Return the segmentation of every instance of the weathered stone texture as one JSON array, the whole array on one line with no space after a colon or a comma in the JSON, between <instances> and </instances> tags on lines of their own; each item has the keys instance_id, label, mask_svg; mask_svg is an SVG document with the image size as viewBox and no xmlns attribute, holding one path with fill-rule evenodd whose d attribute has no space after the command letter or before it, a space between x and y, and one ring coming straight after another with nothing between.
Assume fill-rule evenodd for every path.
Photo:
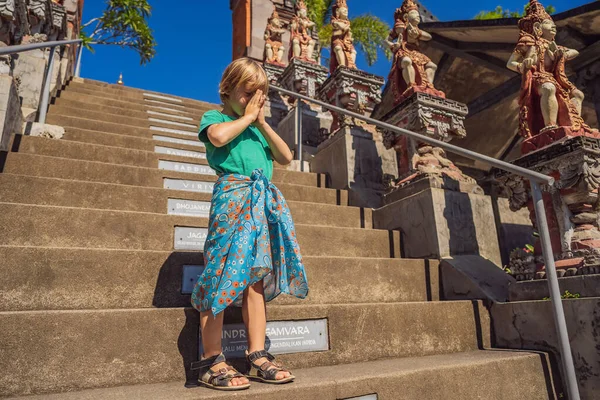
<instances>
[{"instance_id":1,"label":"weathered stone texture","mask_svg":"<svg viewBox=\"0 0 600 400\"><path fill-rule=\"evenodd\" d=\"M501 265L499 249L490 196L433 188L428 188L410 196L400 199L379 209L374 212L374 226L380 229L399 229L402 233L405 257L418 258L440 258L458 255L478 254L492 261L497 265Z\"/></svg>"},{"instance_id":2,"label":"weathered stone texture","mask_svg":"<svg viewBox=\"0 0 600 400\"><path fill-rule=\"evenodd\" d=\"M13 134L20 132L23 119L16 86L13 77L8 75L0 75L0 151L8 151L9 143Z\"/></svg>"}]
</instances>

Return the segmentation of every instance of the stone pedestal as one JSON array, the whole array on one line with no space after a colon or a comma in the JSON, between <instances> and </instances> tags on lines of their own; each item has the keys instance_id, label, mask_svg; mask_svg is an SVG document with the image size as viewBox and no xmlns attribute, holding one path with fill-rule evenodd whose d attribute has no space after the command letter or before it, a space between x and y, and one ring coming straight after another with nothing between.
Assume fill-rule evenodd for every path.
<instances>
[{"instance_id":1,"label":"stone pedestal","mask_svg":"<svg viewBox=\"0 0 600 400\"><path fill-rule=\"evenodd\" d=\"M600 139L582 136L558 141L515 160L514 164L555 177L556 181L552 187L542 186L544 203L551 237L551 243L559 276L596 273L600 264L600 254L599 205L598 189L600 182ZM532 222L536 227L536 217L530 193L529 182L515 175L500 172L496 174L497 179L508 192L511 210L515 211L525 207L529 210ZM530 278L535 271L538 278L544 277L544 268L539 241L535 246L535 260L531 264L531 271L518 271L520 275Z\"/></svg>"},{"instance_id":2,"label":"stone pedestal","mask_svg":"<svg viewBox=\"0 0 600 400\"><path fill-rule=\"evenodd\" d=\"M381 137L376 130L371 127L345 126L339 130L317 147L317 152L311 162L311 172L327 173L330 179L329 186L338 189L350 189L349 198L350 205L374 208L379 207L382 203L382 197L385 189L384 180L385 175L397 176L397 169L394 151L385 149L381 141Z\"/></svg>"},{"instance_id":3,"label":"stone pedestal","mask_svg":"<svg viewBox=\"0 0 600 400\"><path fill-rule=\"evenodd\" d=\"M2 74L0 78L0 151L7 151L13 134L21 132L23 119L16 85L13 76Z\"/></svg>"},{"instance_id":4,"label":"stone pedestal","mask_svg":"<svg viewBox=\"0 0 600 400\"><path fill-rule=\"evenodd\" d=\"M322 100L338 107L346 109L350 111L368 116L376 105L381 102L381 91L384 81L381 77L358 70L340 66L335 71L323 84L318 92L318 97ZM332 129L334 131L344 126L360 125L360 122L348 117L336 113L332 113L334 117Z\"/></svg>"},{"instance_id":5,"label":"stone pedestal","mask_svg":"<svg viewBox=\"0 0 600 400\"><path fill-rule=\"evenodd\" d=\"M265 104L265 118L269 125L275 128L289 112L289 107L285 97L275 90L270 90L268 94L266 103ZM280 79L284 70L283 66L268 63L264 62L263 66L270 84L273 85L280 85Z\"/></svg>"},{"instance_id":6,"label":"stone pedestal","mask_svg":"<svg viewBox=\"0 0 600 400\"><path fill-rule=\"evenodd\" d=\"M329 137L332 120L331 114L320 107L302 102L301 112L302 124L302 139L304 156L303 159L308 160L316 153L317 147ZM277 132L283 139L293 152L296 152L296 134L295 130L296 124L296 113L295 108L291 108L288 114L282 119L277 127Z\"/></svg>"},{"instance_id":7,"label":"stone pedestal","mask_svg":"<svg viewBox=\"0 0 600 400\"><path fill-rule=\"evenodd\" d=\"M491 198L485 195L473 193L473 188L464 187L465 191L444 189L443 181L436 177L422 177L386 195L384 199L385 205L373 212L374 229L400 230L405 258L442 258L457 255L479 255L490 260L497 265L501 265L501 260Z\"/></svg>"},{"instance_id":8,"label":"stone pedestal","mask_svg":"<svg viewBox=\"0 0 600 400\"><path fill-rule=\"evenodd\" d=\"M280 79L281 85L286 89L314 98L320 86L326 80L328 73L328 69L316 63L313 63L293 58L283 72Z\"/></svg>"},{"instance_id":9,"label":"stone pedestal","mask_svg":"<svg viewBox=\"0 0 600 400\"><path fill-rule=\"evenodd\" d=\"M468 112L466 105L458 102L421 92L414 92L411 96L400 103L383 117L382 121L447 143L454 138L463 138L467 135L464 126L464 119ZM447 158L443 149L418 142L391 131L383 131L384 143L387 148L394 148L397 152L400 177L397 183L400 187L424 176L437 176L455 181L457 185L463 184L472 185L476 182L466 175ZM480 189L478 193L483 193Z\"/></svg>"},{"instance_id":10,"label":"stone pedestal","mask_svg":"<svg viewBox=\"0 0 600 400\"><path fill-rule=\"evenodd\" d=\"M19 87L18 91L22 101L22 106L38 110L43 83L46 64L46 53L41 50L34 50L25 53L21 53L14 56L14 76L19 82Z\"/></svg>"}]
</instances>

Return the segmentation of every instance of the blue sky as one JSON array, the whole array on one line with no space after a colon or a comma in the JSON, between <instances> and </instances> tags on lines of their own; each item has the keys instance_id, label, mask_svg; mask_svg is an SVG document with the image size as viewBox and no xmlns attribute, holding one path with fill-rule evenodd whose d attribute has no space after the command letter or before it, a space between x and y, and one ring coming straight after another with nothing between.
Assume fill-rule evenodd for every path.
<instances>
[{"instance_id":1,"label":"blue sky","mask_svg":"<svg viewBox=\"0 0 600 400\"><path fill-rule=\"evenodd\" d=\"M148 65L140 66L138 55L132 50L111 46L96 46L95 54L85 51L82 63L82 77L108 82L115 82L122 71L125 85L218 103L217 87L222 71L231 60L232 32L229 0L150 0L153 10L150 25L154 31L157 43L156 56ZM423 4L442 21L470 19L480 11L494 9L498 4L511 10L521 10L527 0L482 0L476 1L422 0ZM394 9L402 4L402 0L348 0L351 16L369 12L392 24ZM369 67L359 54L358 67L369 72L386 77L392 64L382 55L375 65ZM107 2L99 0L90 0L85 2L83 18L84 22L101 15ZM559 12L585 4L591 0L555 0L550 2Z\"/></svg>"}]
</instances>

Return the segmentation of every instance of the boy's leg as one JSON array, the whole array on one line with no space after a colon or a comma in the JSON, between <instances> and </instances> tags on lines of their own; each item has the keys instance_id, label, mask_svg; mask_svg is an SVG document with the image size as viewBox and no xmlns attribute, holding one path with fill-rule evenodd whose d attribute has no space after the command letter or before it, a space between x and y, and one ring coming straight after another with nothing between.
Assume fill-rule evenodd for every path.
<instances>
[{"instance_id":1,"label":"boy's leg","mask_svg":"<svg viewBox=\"0 0 600 400\"><path fill-rule=\"evenodd\" d=\"M244 292L242 311L244 321L248 334L248 352L251 353L265 349L266 329L266 304L264 294L263 282L262 280L248 287ZM276 379L283 379L288 377L292 374L286 371L282 371L276 374ZM255 365L260 365L268 360L264 357L255 361Z\"/></svg>"},{"instance_id":2,"label":"boy's leg","mask_svg":"<svg viewBox=\"0 0 600 400\"><path fill-rule=\"evenodd\" d=\"M216 317L213 316L211 311L200 312L200 324L202 335L203 352L202 359L219 355L222 351L221 341L223 324L224 312L219 313ZM248 378L235 378L230 381L230 386L236 386L249 383ZM211 368L216 371L227 366L227 363L219 363Z\"/></svg>"}]
</instances>

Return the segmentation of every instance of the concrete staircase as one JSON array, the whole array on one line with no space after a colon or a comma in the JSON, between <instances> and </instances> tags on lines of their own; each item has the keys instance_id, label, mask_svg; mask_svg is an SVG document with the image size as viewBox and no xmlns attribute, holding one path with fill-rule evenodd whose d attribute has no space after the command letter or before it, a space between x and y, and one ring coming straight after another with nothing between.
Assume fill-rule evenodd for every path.
<instances>
[{"instance_id":1,"label":"concrete staircase","mask_svg":"<svg viewBox=\"0 0 600 400\"><path fill-rule=\"evenodd\" d=\"M372 229L371 210L347 206L347 192L326 188L324 175L275 169L273 180L290 203L309 277L310 295L305 301L281 297L268 307L269 321L328 319L329 351L279 355L298 377L294 385L272 386L255 383L250 390L235 395L201 388L185 389L183 384L196 378L187 368L198 356L198 314L189 307L189 296L182 293L182 266L204 262L199 251L174 251L175 227L207 228L207 216L179 216L168 199L210 202L211 183L217 179L209 170L197 137L197 126L202 113L217 105L87 80L70 83L51 106L47 123L64 126L67 134L60 140L17 135L0 174L0 352L0 397L30 395L45 399L258 399L341 399L377 394L379 399L546 399L554 397L545 354L482 349L491 349L489 311L478 301L441 301L438 261L402 259L398 233ZM227 310L227 322L241 322L241 315L235 310Z\"/></svg>"}]
</instances>

